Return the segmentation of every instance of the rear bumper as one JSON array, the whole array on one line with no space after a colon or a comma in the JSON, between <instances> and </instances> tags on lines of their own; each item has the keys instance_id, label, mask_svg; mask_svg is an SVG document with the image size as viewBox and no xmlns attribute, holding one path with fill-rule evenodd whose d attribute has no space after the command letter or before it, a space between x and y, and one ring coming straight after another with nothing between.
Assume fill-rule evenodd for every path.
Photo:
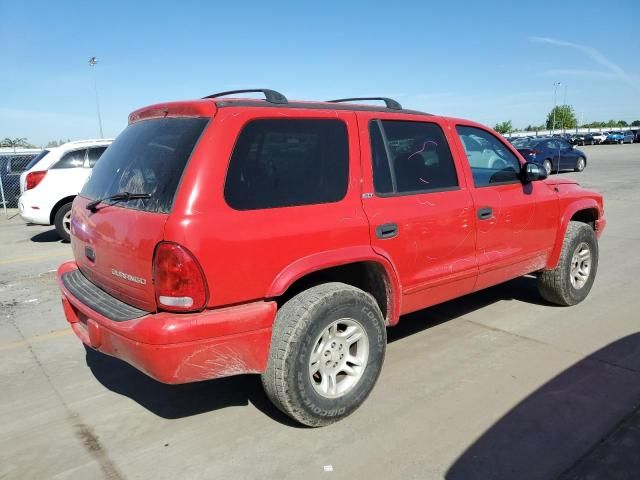
<instances>
[{"instance_id":1,"label":"rear bumper","mask_svg":"<svg viewBox=\"0 0 640 480\"><path fill-rule=\"evenodd\" d=\"M74 332L83 343L96 350L123 360L160 382L171 384L186 383L246 373L259 373L265 371L271 339L271 329L276 311L276 302L260 301L237 306L189 314L156 313L125 321L114 321L91 309L68 291L60 279L64 273L77 269L75 262L67 262L58 268L58 283L62 293L62 303L66 318Z\"/></svg>"},{"instance_id":2,"label":"rear bumper","mask_svg":"<svg viewBox=\"0 0 640 480\"><path fill-rule=\"evenodd\" d=\"M18 199L19 214L24 221L28 223L44 225L50 225L50 217L51 209L47 203L38 198L28 194L25 191Z\"/></svg>"}]
</instances>

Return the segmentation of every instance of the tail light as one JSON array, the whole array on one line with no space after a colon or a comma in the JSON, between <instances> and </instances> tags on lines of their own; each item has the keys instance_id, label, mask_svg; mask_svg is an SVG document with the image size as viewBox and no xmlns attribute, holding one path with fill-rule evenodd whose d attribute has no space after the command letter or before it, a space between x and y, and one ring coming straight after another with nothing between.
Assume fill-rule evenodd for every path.
<instances>
[{"instance_id":1,"label":"tail light","mask_svg":"<svg viewBox=\"0 0 640 480\"><path fill-rule=\"evenodd\" d=\"M33 189L41 182L48 171L44 171L36 171L28 173L26 177L25 190Z\"/></svg>"},{"instance_id":2,"label":"tail light","mask_svg":"<svg viewBox=\"0 0 640 480\"><path fill-rule=\"evenodd\" d=\"M186 312L202 310L206 305L208 293L205 277L199 264L190 252L179 244L168 242L161 242L156 249L153 264L153 271L156 300L159 308L163 310L178 312Z\"/></svg>"}]
</instances>

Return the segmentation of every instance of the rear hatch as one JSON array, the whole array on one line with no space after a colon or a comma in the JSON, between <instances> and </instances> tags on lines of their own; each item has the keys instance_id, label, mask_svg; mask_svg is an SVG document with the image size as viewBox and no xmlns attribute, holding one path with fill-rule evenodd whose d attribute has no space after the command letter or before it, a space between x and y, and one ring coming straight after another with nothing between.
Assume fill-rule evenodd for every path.
<instances>
[{"instance_id":1,"label":"rear hatch","mask_svg":"<svg viewBox=\"0 0 640 480\"><path fill-rule=\"evenodd\" d=\"M75 259L82 273L93 283L119 300L146 311L156 311L156 304L153 283L153 256L157 244L163 240L164 228L183 172L194 148L207 123L208 118L172 117L141 120L128 126L105 152L94 167L90 178L74 202L71 227L71 242ZM124 192L135 194L148 194L150 198L111 201L109 197ZM91 209L91 203L103 199Z\"/></svg>"}]
</instances>

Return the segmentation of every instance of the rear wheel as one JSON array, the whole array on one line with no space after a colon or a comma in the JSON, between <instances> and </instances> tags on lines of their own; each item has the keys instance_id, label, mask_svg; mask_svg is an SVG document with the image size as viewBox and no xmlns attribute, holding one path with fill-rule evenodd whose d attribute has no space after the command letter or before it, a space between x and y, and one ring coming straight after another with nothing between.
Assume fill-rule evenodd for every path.
<instances>
[{"instance_id":1,"label":"rear wheel","mask_svg":"<svg viewBox=\"0 0 640 480\"><path fill-rule=\"evenodd\" d=\"M63 241L70 241L70 234L71 212L72 203L68 203L61 206L56 213L54 221L55 228L58 234Z\"/></svg>"},{"instance_id":2,"label":"rear wheel","mask_svg":"<svg viewBox=\"0 0 640 480\"><path fill-rule=\"evenodd\" d=\"M586 165L586 159L583 157L579 157L576 163L575 170L577 172L581 172L585 169Z\"/></svg>"},{"instance_id":3,"label":"rear wheel","mask_svg":"<svg viewBox=\"0 0 640 480\"><path fill-rule=\"evenodd\" d=\"M382 314L373 296L359 289L342 283L327 283L309 289L297 295L283 305L278 312L274 325L267 369L262 376L262 383L269 398L283 412L304 425L315 427L331 424L353 413L364 401L374 387L382 367L386 346L386 330Z\"/></svg>"},{"instance_id":4,"label":"rear wheel","mask_svg":"<svg viewBox=\"0 0 640 480\"><path fill-rule=\"evenodd\" d=\"M594 231L589 224L571 221L568 226L563 243L560 257L556 269L543 271L538 278L538 288L542 297L549 302L564 306L574 305L585 299L593 285L598 265L598 246Z\"/></svg>"}]
</instances>

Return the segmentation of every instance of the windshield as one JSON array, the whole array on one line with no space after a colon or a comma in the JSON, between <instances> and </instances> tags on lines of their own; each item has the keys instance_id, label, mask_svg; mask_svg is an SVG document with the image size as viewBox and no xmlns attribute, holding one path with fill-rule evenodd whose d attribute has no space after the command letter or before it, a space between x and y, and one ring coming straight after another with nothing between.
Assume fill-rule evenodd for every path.
<instances>
[{"instance_id":1,"label":"windshield","mask_svg":"<svg viewBox=\"0 0 640 480\"><path fill-rule=\"evenodd\" d=\"M196 143L209 119L203 118L163 118L137 122L127 127L104 153L93 169L92 175L82 190L81 195L93 200L104 198L123 192L134 194L150 194L149 199L137 199L118 204L123 207L147 211L168 213L171 209L176 191L184 169Z\"/></svg>"},{"instance_id":2,"label":"windshield","mask_svg":"<svg viewBox=\"0 0 640 480\"><path fill-rule=\"evenodd\" d=\"M29 170L34 166L43 158L50 152L46 149L42 151L36 156L26 165L25 170Z\"/></svg>"}]
</instances>

